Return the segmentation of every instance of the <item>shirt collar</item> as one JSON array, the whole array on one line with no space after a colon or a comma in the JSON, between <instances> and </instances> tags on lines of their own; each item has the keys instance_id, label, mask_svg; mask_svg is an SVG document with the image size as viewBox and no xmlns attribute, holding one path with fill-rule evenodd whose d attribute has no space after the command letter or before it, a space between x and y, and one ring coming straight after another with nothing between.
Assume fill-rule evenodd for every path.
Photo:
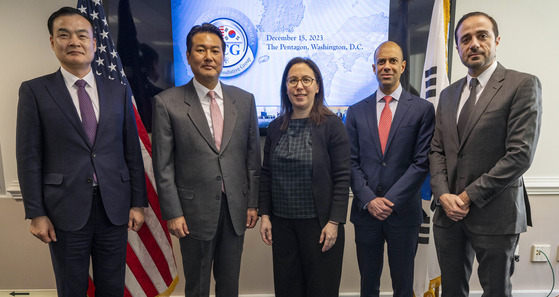
<instances>
[{"instance_id":1,"label":"shirt collar","mask_svg":"<svg viewBox=\"0 0 559 297\"><path fill-rule=\"evenodd\" d=\"M207 94L210 90L197 81L196 78L193 78L193 84L198 95L201 101L205 98ZM220 80L213 90L214 91L216 95L216 99L223 99L223 95L222 88Z\"/></svg>"},{"instance_id":2,"label":"shirt collar","mask_svg":"<svg viewBox=\"0 0 559 297\"><path fill-rule=\"evenodd\" d=\"M383 99L384 96L391 96L393 99L394 100L398 101L401 95L403 89L402 88L401 84L399 82L397 89L391 94L385 94L379 89L377 90L376 101L378 102Z\"/></svg>"},{"instance_id":3,"label":"shirt collar","mask_svg":"<svg viewBox=\"0 0 559 297\"><path fill-rule=\"evenodd\" d=\"M79 78L76 76L72 74L62 67L60 67L61 73L67 85L68 86L72 86L76 83L75 82L81 79L85 81L86 81L87 85L91 87L95 87L95 78L91 69L83 78Z\"/></svg>"},{"instance_id":4,"label":"shirt collar","mask_svg":"<svg viewBox=\"0 0 559 297\"><path fill-rule=\"evenodd\" d=\"M477 77L477 79L481 87L484 88L487 84L490 78L496 69L498 64L496 60L488 67L488 68ZM466 86L469 86L472 78L471 74L467 74L467 77Z\"/></svg>"}]
</instances>

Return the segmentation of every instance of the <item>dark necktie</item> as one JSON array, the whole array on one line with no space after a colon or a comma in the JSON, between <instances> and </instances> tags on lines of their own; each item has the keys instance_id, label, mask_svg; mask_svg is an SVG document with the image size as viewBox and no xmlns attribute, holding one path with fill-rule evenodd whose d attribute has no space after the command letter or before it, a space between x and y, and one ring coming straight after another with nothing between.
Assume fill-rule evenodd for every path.
<instances>
[{"instance_id":1,"label":"dark necktie","mask_svg":"<svg viewBox=\"0 0 559 297\"><path fill-rule=\"evenodd\" d=\"M457 126L460 139L462 139L465 128L469 118L475 106L476 102L476 94L478 82L477 78L472 78L470 81L470 94L463 107L460 114Z\"/></svg>"},{"instance_id":2,"label":"dark necktie","mask_svg":"<svg viewBox=\"0 0 559 297\"><path fill-rule=\"evenodd\" d=\"M78 88L78 95L80 112L82 121L82 125L90 141L90 144L93 145L95 139L97 127L97 121L94 110L92 102L88 94L85 89L86 84L87 85L86 81L82 80L75 81L75 84Z\"/></svg>"},{"instance_id":3,"label":"dark necktie","mask_svg":"<svg viewBox=\"0 0 559 297\"><path fill-rule=\"evenodd\" d=\"M392 113L389 104L392 99L392 96L384 96L385 105L381 113L379 124L379 136L381 145L382 153L384 154L391 126L392 118Z\"/></svg>"},{"instance_id":4,"label":"dark necktie","mask_svg":"<svg viewBox=\"0 0 559 297\"><path fill-rule=\"evenodd\" d=\"M97 127L97 121L95 113L91 99L87 92L86 93L85 86L87 85L86 81L80 79L74 83L78 88L78 96L80 112L82 121L82 125L89 139L91 145L93 146L95 139ZM98 183L97 182L97 178L95 170L93 174L94 184Z\"/></svg>"}]
</instances>

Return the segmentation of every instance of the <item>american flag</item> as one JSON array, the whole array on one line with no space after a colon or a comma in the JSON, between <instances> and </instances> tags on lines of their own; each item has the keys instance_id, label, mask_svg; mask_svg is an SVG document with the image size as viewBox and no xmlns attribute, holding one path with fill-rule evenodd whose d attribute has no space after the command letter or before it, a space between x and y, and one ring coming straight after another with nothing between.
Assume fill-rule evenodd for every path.
<instances>
[{"instance_id":1,"label":"american flag","mask_svg":"<svg viewBox=\"0 0 559 297\"><path fill-rule=\"evenodd\" d=\"M141 145L144 164L149 205L145 212L145 223L138 232L129 231L128 239L125 285L126 285L124 297L141 297L170 296L179 280L176 264L173 253L171 239L165 223L161 218L160 207L155 186L151 155L151 142L135 107L136 122ZM94 73L120 82L130 88L119 55L116 51L115 46L110 36L108 24L102 5L102 0L78 0L77 8L83 15L87 15L94 23L94 36L97 41L97 50L92 66ZM94 296L94 286L91 277L87 296Z\"/></svg>"}]
</instances>

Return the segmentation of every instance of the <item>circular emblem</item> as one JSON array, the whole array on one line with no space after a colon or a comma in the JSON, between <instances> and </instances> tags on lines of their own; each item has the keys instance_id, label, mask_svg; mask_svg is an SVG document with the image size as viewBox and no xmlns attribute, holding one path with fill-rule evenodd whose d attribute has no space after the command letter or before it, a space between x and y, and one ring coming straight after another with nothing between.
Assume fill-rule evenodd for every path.
<instances>
[{"instance_id":1,"label":"circular emblem","mask_svg":"<svg viewBox=\"0 0 559 297\"><path fill-rule=\"evenodd\" d=\"M231 8L220 8L220 9L204 13L197 19L196 24L207 22L212 24L219 28L226 43L226 48L224 54L224 64L221 77L231 77L236 76L244 72L251 66L255 59L258 44L256 30L254 26L247 16L235 9Z\"/></svg>"}]
</instances>

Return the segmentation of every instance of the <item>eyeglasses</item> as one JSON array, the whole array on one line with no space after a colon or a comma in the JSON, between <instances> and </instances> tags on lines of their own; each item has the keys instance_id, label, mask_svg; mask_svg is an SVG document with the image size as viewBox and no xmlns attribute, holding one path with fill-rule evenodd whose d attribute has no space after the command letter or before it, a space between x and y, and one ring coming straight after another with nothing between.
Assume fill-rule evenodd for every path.
<instances>
[{"instance_id":1,"label":"eyeglasses","mask_svg":"<svg viewBox=\"0 0 559 297\"><path fill-rule=\"evenodd\" d=\"M287 85L290 87L296 87L300 80L304 87L308 87L311 86L314 80L313 78L306 76L305 76L301 78L293 77L289 77L287 80Z\"/></svg>"}]
</instances>

